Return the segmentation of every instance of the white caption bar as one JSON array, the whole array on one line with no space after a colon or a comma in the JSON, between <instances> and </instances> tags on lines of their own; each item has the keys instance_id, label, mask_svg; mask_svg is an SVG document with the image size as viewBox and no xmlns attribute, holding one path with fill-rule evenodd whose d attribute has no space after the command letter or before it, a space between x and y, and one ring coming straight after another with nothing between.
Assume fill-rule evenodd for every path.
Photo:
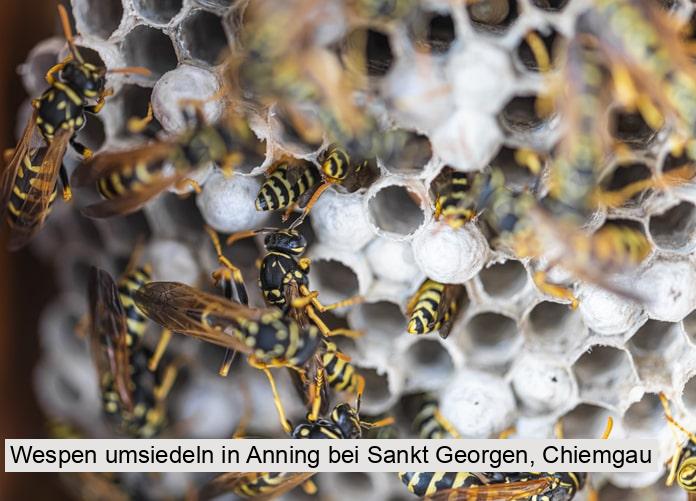
<instances>
[{"instance_id":1,"label":"white caption bar","mask_svg":"<svg viewBox=\"0 0 696 501\"><path fill-rule=\"evenodd\" d=\"M178 471L197 472L265 472L366 472L430 471L511 472L543 471L604 472L652 472L661 469L658 459L658 442L654 440L561 440L509 439L412 440L402 439L378 440L319 440L263 439L212 440L176 439L40 439L32 440L6 439L5 444L5 472L174 472Z\"/></svg>"}]
</instances>

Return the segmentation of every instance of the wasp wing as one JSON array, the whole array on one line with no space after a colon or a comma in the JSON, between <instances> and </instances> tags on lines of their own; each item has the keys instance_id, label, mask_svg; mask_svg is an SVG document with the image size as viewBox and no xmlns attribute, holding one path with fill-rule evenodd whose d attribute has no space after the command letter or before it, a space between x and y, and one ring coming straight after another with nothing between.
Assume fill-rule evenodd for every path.
<instances>
[{"instance_id":1,"label":"wasp wing","mask_svg":"<svg viewBox=\"0 0 696 501\"><path fill-rule=\"evenodd\" d=\"M33 113L24 130L22 135L7 164L0 175L0 217L4 216L4 212L6 209L15 181L18 170L26 155L29 154L29 150L36 126L37 111L34 109Z\"/></svg>"},{"instance_id":2,"label":"wasp wing","mask_svg":"<svg viewBox=\"0 0 696 501\"><path fill-rule=\"evenodd\" d=\"M220 296L204 292L184 284L175 282L151 282L138 289L134 295L134 300L141 311L152 320L174 332L179 332L221 346L248 354L252 350L234 334L240 330L240 319L258 320L266 310L256 310L228 300Z\"/></svg>"},{"instance_id":3,"label":"wasp wing","mask_svg":"<svg viewBox=\"0 0 696 501\"><path fill-rule=\"evenodd\" d=\"M21 248L41 229L48 215L48 211L56 184L61 165L70 139L73 133L73 129L61 129L53 138L46 151L38 172L28 183L27 190L18 210L20 214L16 223L12 225L8 248L14 250Z\"/></svg>"},{"instance_id":4,"label":"wasp wing","mask_svg":"<svg viewBox=\"0 0 696 501\"><path fill-rule=\"evenodd\" d=\"M528 499L533 496L542 494L552 487L552 483L549 477L540 478L517 482L491 484L443 490L422 498L428 501L508 501Z\"/></svg>"},{"instance_id":5,"label":"wasp wing","mask_svg":"<svg viewBox=\"0 0 696 501\"><path fill-rule=\"evenodd\" d=\"M241 473L237 472L232 472L228 473L224 473L216 477L203 487L200 497L203 500L211 499L225 493L234 492L239 489L244 485L256 481L264 473L250 472ZM264 487L263 492L253 495L254 501L269 501L281 496L310 479L315 474L311 472L296 473L281 473L278 477L274 477L273 482Z\"/></svg>"},{"instance_id":6,"label":"wasp wing","mask_svg":"<svg viewBox=\"0 0 696 501\"><path fill-rule=\"evenodd\" d=\"M121 302L117 286L110 274L93 266L90 271L88 286L88 292L91 320L91 328L90 337L92 352L101 382L107 373L113 375L115 388L123 405L131 411L133 404L130 388L129 366L130 352L127 342L127 327L125 311Z\"/></svg>"},{"instance_id":7,"label":"wasp wing","mask_svg":"<svg viewBox=\"0 0 696 501\"><path fill-rule=\"evenodd\" d=\"M444 339L448 337L451 328L457 315L456 314L461 302L461 296L463 293L463 287L458 284L449 284L444 287L442 297L437 309L437 318L443 320L439 329L439 335ZM450 310L450 306L453 301L455 301L456 305L452 312ZM449 318L445 319L445 317L449 312Z\"/></svg>"}]
</instances>

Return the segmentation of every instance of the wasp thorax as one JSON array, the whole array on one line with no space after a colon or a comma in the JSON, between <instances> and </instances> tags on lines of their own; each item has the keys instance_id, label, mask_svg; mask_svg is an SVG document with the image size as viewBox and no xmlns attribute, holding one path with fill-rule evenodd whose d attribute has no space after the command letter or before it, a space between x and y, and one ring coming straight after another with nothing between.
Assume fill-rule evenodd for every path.
<instances>
[{"instance_id":1,"label":"wasp thorax","mask_svg":"<svg viewBox=\"0 0 696 501\"><path fill-rule=\"evenodd\" d=\"M307 245L306 239L300 233L295 230L284 230L271 233L265 239L264 244L268 251L277 251L297 255L299 256L305 252Z\"/></svg>"},{"instance_id":2,"label":"wasp thorax","mask_svg":"<svg viewBox=\"0 0 696 501\"><path fill-rule=\"evenodd\" d=\"M60 76L63 81L71 86L72 89L80 94L84 97L95 97L103 91L105 86L105 69L89 63L81 63L74 61L69 61L61 71Z\"/></svg>"}]
</instances>

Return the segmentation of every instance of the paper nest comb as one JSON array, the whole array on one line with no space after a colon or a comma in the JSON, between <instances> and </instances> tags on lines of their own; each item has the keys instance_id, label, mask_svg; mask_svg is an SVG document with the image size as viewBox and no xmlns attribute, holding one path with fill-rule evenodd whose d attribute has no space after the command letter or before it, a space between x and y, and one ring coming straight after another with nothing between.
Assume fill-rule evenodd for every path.
<instances>
[{"instance_id":1,"label":"paper nest comb","mask_svg":"<svg viewBox=\"0 0 696 501\"><path fill-rule=\"evenodd\" d=\"M532 265L492 250L474 223L456 231L433 221L430 184L445 164L470 172L492 164L513 172L512 149L521 145L549 148L558 138L557 119L540 120L533 114L535 98L544 84L523 35L535 29L550 46L559 37L570 37L583 0L516 0L466 7L457 2L421 1L421 21L446 36L438 52L422 50L429 29L398 25L387 31L371 31L380 52L394 57L387 73L379 79L384 94L400 105L388 110L400 127L411 129L427 155L421 165L401 161L380 165L380 178L366 189L350 195L329 189L312 211L309 257L313 259L311 282L325 304L361 292L368 302L336 315L335 322L366 331L362 339L340 343L368 380L363 409L371 413L387 411L405 394L431 389L439 395L443 412L465 437L489 437L514 424L520 437L551 437L554 423L562 417L568 438L598 438L608 414L616 418L614 437L659 437L664 461L675 447L656 394L665 391L685 425L696 425L696 192L685 188L643 193L595 222L599 228L607 218L630 221L647 235L655 249L629 284L653 299L644 309L588 284L575 284L581 306L575 311L538 291L531 281ZM105 434L94 370L87 348L73 331L85 308L86 271L92 263L118 274L138 235L149 230L152 236L146 252L156 279L204 284L217 262L201 229L204 221L224 233L276 224L278 219L256 211L253 203L265 170L279 151L293 151L278 139L268 116L255 128L268 139L268 157L263 165L244 166L229 180L211 167L195 174L204 192L184 200L166 193L135 216L98 221L82 218L76 209L59 203L33 248L46 262L54 261L61 293L44 312L41 321L42 358L36 372L35 387L47 415L74 423L100 437ZM232 39L240 6L226 0L72 0L80 46L109 66L139 65L152 70L152 76L114 79L116 91L98 117L91 117L80 138L96 151L130 145L125 120L143 113L151 98L156 118L168 133L183 127L177 104L182 97L206 98L220 89L218 59ZM227 380L216 376L221 350L177 336L171 349L187 357L189 368L175 395L175 421L185 422L184 437L226 438L234 429L242 412L242 396L236 384L243 377L254 389L255 432L279 433L278 422L266 382L258 372L239 365ZM434 334L416 337L406 334L405 304L424 277L466 285L467 303L447 341ZM663 134L653 132L637 118L608 110L615 134L632 149L630 162L606 166L606 180L621 184L680 165L670 154ZM393 474L321 474L320 486L366 499L393 501L412 498ZM663 473L592 475L604 499L679 498L678 490L665 490ZM37 46L20 70L29 96L43 91L43 73L65 50L63 40L51 39ZM260 305L254 263L262 247L250 240L236 245L233 259L242 265L253 300ZM152 499L184 493L190 477L166 474L149 488ZM281 395L292 416L302 416L288 382L281 378ZM205 106L208 119L217 119L222 108L215 101ZM299 150L295 155L315 159L318 153ZM421 97L446 84L450 91ZM687 19L692 6L675 5Z\"/></svg>"}]
</instances>

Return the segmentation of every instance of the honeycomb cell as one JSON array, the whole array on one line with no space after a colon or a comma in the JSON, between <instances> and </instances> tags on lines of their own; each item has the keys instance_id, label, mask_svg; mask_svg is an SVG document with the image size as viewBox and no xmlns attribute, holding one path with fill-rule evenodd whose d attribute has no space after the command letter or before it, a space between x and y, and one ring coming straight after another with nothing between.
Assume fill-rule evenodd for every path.
<instances>
[{"instance_id":1,"label":"honeycomb cell","mask_svg":"<svg viewBox=\"0 0 696 501\"><path fill-rule=\"evenodd\" d=\"M586 336L586 331L579 312L572 310L568 305L547 301L543 301L536 305L530 312L527 319L529 339L531 344L548 349L554 352L566 353L571 349L581 344Z\"/></svg>"},{"instance_id":2,"label":"honeycomb cell","mask_svg":"<svg viewBox=\"0 0 696 501\"><path fill-rule=\"evenodd\" d=\"M191 59L209 65L215 65L221 62L226 53L228 43L221 18L214 14L203 10L195 10L186 17L179 27L178 37L185 51Z\"/></svg>"},{"instance_id":3,"label":"honeycomb cell","mask_svg":"<svg viewBox=\"0 0 696 501\"><path fill-rule=\"evenodd\" d=\"M511 380L513 389L524 411L536 415L540 415L550 413L572 401L576 398L574 390L574 380L567 367L552 357L546 357L536 353L525 353L517 359L511 373Z\"/></svg>"},{"instance_id":4,"label":"honeycomb cell","mask_svg":"<svg viewBox=\"0 0 696 501\"><path fill-rule=\"evenodd\" d=\"M685 384L682 390L682 401L685 407L691 414L696 415L696 376L692 376Z\"/></svg>"},{"instance_id":5,"label":"honeycomb cell","mask_svg":"<svg viewBox=\"0 0 696 501\"><path fill-rule=\"evenodd\" d=\"M470 19L474 27L478 31L498 35L504 34L510 26L519 16L519 6L516 0L482 0L480 1L468 3L466 8Z\"/></svg>"},{"instance_id":6,"label":"honeycomb cell","mask_svg":"<svg viewBox=\"0 0 696 501\"><path fill-rule=\"evenodd\" d=\"M123 119L116 133L117 137L128 138L132 137L132 133L128 130L127 123L130 118L140 118L146 115L152 92L151 88L144 87L137 85L124 85L119 95L120 106Z\"/></svg>"},{"instance_id":7,"label":"honeycomb cell","mask_svg":"<svg viewBox=\"0 0 696 501\"><path fill-rule=\"evenodd\" d=\"M618 405L637 382L631 363L630 355L626 351L609 346L594 345L577 360L572 369L577 379L581 399L602 402L612 405Z\"/></svg>"},{"instance_id":8,"label":"honeycomb cell","mask_svg":"<svg viewBox=\"0 0 696 501\"><path fill-rule=\"evenodd\" d=\"M629 146L633 149L647 149L656 137L657 131L653 130L644 120L642 116L639 112L630 112L624 109L619 108L612 111L610 115L609 123L610 131L613 137L620 142Z\"/></svg>"},{"instance_id":9,"label":"honeycomb cell","mask_svg":"<svg viewBox=\"0 0 696 501\"><path fill-rule=\"evenodd\" d=\"M605 409L591 404L581 403L561 418L564 432L564 437L570 439L595 439L600 438L607 424L607 418L611 416L616 423L617 416Z\"/></svg>"},{"instance_id":10,"label":"honeycomb cell","mask_svg":"<svg viewBox=\"0 0 696 501\"><path fill-rule=\"evenodd\" d=\"M390 388L391 381L387 372L371 368L358 367L358 371L365 378L365 390L362 399L362 408L368 413L377 413L385 411L394 399L395 395L392 395Z\"/></svg>"},{"instance_id":11,"label":"honeycomb cell","mask_svg":"<svg viewBox=\"0 0 696 501\"><path fill-rule=\"evenodd\" d=\"M152 73L151 79L156 79L168 71L174 69L177 65L177 59L171 39L160 30L142 25L133 28L125 38L122 45L122 51L127 64L130 66L140 66L149 69Z\"/></svg>"},{"instance_id":12,"label":"honeycomb cell","mask_svg":"<svg viewBox=\"0 0 696 501\"><path fill-rule=\"evenodd\" d=\"M548 128L550 117L543 117L539 115L536 104L538 98L534 95L518 95L507 102L507 103L498 115L498 120L503 130L507 132L513 136L521 139L538 134Z\"/></svg>"},{"instance_id":13,"label":"honeycomb cell","mask_svg":"<svg viewBox=\"0 0 696 501\"><path fill-rule=\"evenodd\" d=\"M183 0L133 0L134 7L139 15L144 19L154 24L163 25L167 24L182 10L183 4Z\"/></svg>"},{"instance_id":14,"label":"honeycomb cell","mask_svg":"<svg viewBox=\"0 0 696 501\"><path fill-rule=\"evenodd\" d=\"M394 180L394 182L373 185L367 196L368 212L368 217L372 224L386 236L392 236L404 238L412 235L425 221L423 196L406 184Z\"/></svg>"},{"instance_id":15,"label":"honeycomb cell","mask_svg":"<svg viewBox=\"0 0 696 501\"><path fill-rule=\"evenodd\" d=\"M514 296L524 289L528 283L528 276L525 268L519 261L513 260L507 260L507 261L490 266L480 271L479 278L484 289L489 296L496 299L506 299Z\"/></svg>"},{"instance_id":16,"label":"honeycomb cell","mask_svg":"<svg viewBox=\"0 0 696 501\"><path fill-rule=\"evenodd\" d=\"M505 315L493 312L484 312L477 314L470 318L465 327L465 335L458 340L460 344L470 357L473 364L480 365L499 365L508 361L518 352L522 339L519 335L515 320Z\"/></svg>"},{"instance_id":17,"label":"honeycomb cell","mask_svg":"<svg viewBox=\"0 0 696 501\"><path fill-rule=\"evenodd\" d=\"M217 8L223 9L232 6L237 0L195 0L198 4L204 7Z\"/></svg>"},{"instance_id":18,"label":"honeycomb cell","mask_svg":"<svg viewBox=\"0 0 696 501\"><path fill-rule=\"evenodd\" d=\"M446 53L450 48L456 39L456 34L455 25L451 15L434 12L423 12L416 16L415 15L409 27L409 33L412 43L416 50L428 53L439 54Z\"/></svg>"},{"instance_id":19,"label":"honeycomb cell","mask_svg":"<svg viewBox=\"0 0 696 501\"><path fill-rule=\"evenodd\" d=\"M374 238L374 234L365 215L363 208L364 195L357 193L344 194L333 190L328 190L322 194L313 209L311 223L317 238L322 242L348 250L358 251Z\"/></svg>"},{"instance_id":20,"label":"honeycomb cell","mask_svg":"<svg viewBox=\"0 0 696 501\"><path fill-rule=\"evenodd\" d=\"M514 190L522 190L533 185L536 178L532 172L524 166L520 165L516 159L516 149L505 146L502 146L499 151L491 162L491 167L499 169L503 172L506 186Z\"/></svg>"},{"instance_id":21,"label":"honeycomb cell","mask_svg":"<svg viewBox=\"0 0 696 501\"><path fill-rule=\"evenodd\" d=\"M390 301L383 300L374 302L363 303L353 307L348 316L351 325L354 329L364 331L365 335L358 342L370 350L377 345L382 345L391 348L396 338L406 332L407 321L398 304Z\"/></svg>"},{"instance_id":22,"label":"honeycomb cell","mask_svg":"<svg viewBox=\"0 0 696 501\"><path fill-rule=\"evenodd\" d=\"M321 257L313 256L310 272L310 283L312 289L321 291L320 299L323 303L328 304L348 298L359 293L361 285L359 276L360 270L356 270L353 266L358 266L361 264L366 267L363 263L345 262L338 256L333 256L329 254ZM345 314L340 309L337 313Z\"/></svg>"},{"instance_id":23,"label":"honeycomb cell","mask_svg":"<svg viewBox=\"0 0 696 501\"><path fill-rule=\"evenodd\" d=\"M345 66L350 70L359 74L371 77L384 77L392 67L395 57L392 51L391 42L387 34L377 29L367 28L356 28L347 35L342 44L342 55Z\"/></svg>"},{"instance_id":24,"label":"honeycomb cell","mask_svg":"<svg viewBox=\"0 0 696 501\"><path fill-rule=\"evenodd\" d=\"M657 246L665 250L684 252L689 252L693 249L696 242L696 207L692 204L688 202L682 202L660 214L653 214L649 220L649 229L651 237Z\"/></svg>"},{"instance_id":25,"label":"honeycomb cell","mask_svg":"<svg viewBox=\"0 0 696 501\"><path fill-rule=\"evenodd\" d=\"M123 17L123 8L121 0L75 0L73 3L73 13L81 31L84 30L88 33L107 40L111 35L119 26Z\"/></svg>"},{"instance_id":26,"label":"honeycomb cell","mask_svg":"<svg viewBox=\"0 0 696 501\"><path fill-rule=\"evenodd\" d=\"M564 9L567 4L569 0L532 0L532 4L536 7L542 10L552 12L560 11Z\"/></svg>"},{"instance_id":27,"label":"honeycomb cell","mask_svg":"<svg viewBox=\"0 0 696 501\"><path fill-rule=\"evenodd\" d=\"M549 57L549 65L550 69L555 69L557 62L557 55L555 50L559 43L563 38L556 30L549 26L531 32L536 38L540 39ZM537 72L541 71L537 57L530 43L529 34L520 43L516 50L516 54L523 67L532 72Z\"/></svg>"},{"instance_id":28,"label":"honeycomb cell","mask_svg":"<svg viewBox=\"0 0 696 501\"><path fill-rule=\"evenodd\" d=\"M654 393L646 393L641 400L632 404L626 411L623 417L623 424L630 437L637 438L652 438L658 435L661 429L663 429L666 425L662 406L658 395Z\"/></svg>"},{"instance_id":29,"label":"honeycomb cell","mask_svg":"<svg viewBox=\"0 0 696 501\"><path fill-rule=\"evenodd\" d=\"M408 136L403 146L392 150L388 156L380 157L385 167L390 173L398 175L418 175L422 173L424 168L430 161L432 157L432 146L427 136L415 132L409 131Z\"/></svg>"},{"instance_id":30,"label":"honeycomb cell","mask_svg":"<svg viewBox=\"0 0 696 501\"><path fill-rule=\"evenodd\" d=\"M106 135L103 121L98 115L86 114L86 121L84 126L77 134L77 140L95 152L99 151L104 144L106 139Z\"/></svg>"},{"instance_id":31,"label":"honeycomb cell","mask_svg":"<svg viewBox=\"0 0 696 501\"><path fill-rule=\"evenodd\" d=\"M630 207L636 207L650 189L646 187L642 187L639 183L643 182L643 184L652 177L652 173L649 167L643 162L632 162L624 164L617 164L609 174L605 175L601 182L602 188L610 195L614 194L619 195L624 190L630 190L635 193L629 197L622 196L623 205Z\"/></svg>"},{"instance_id":32,"label":"honeycomb cell","mask_svg":"<svg viewBox=\"0 0 696 501\"><path fill-rule=\"evenodd\" d=\"M454 371L454 363L450 354L444 346L437 339L418 339L407 349L403 356L404 366L408 368L405 376L407 385L411 388L426 389L426 390L438 388L450 378Z\"/></svg>"},{"instance_id":33,"label":"honeycomb cell","mask_svg":"<svg viewBox=\"0 0 696 501\"><path fill-rule=\"evenodd\" d=\"M684 329L687 336L689 340L692 344L696 345L696 309L684 318L683 323Z\"/></svg>"}]
</instances>

